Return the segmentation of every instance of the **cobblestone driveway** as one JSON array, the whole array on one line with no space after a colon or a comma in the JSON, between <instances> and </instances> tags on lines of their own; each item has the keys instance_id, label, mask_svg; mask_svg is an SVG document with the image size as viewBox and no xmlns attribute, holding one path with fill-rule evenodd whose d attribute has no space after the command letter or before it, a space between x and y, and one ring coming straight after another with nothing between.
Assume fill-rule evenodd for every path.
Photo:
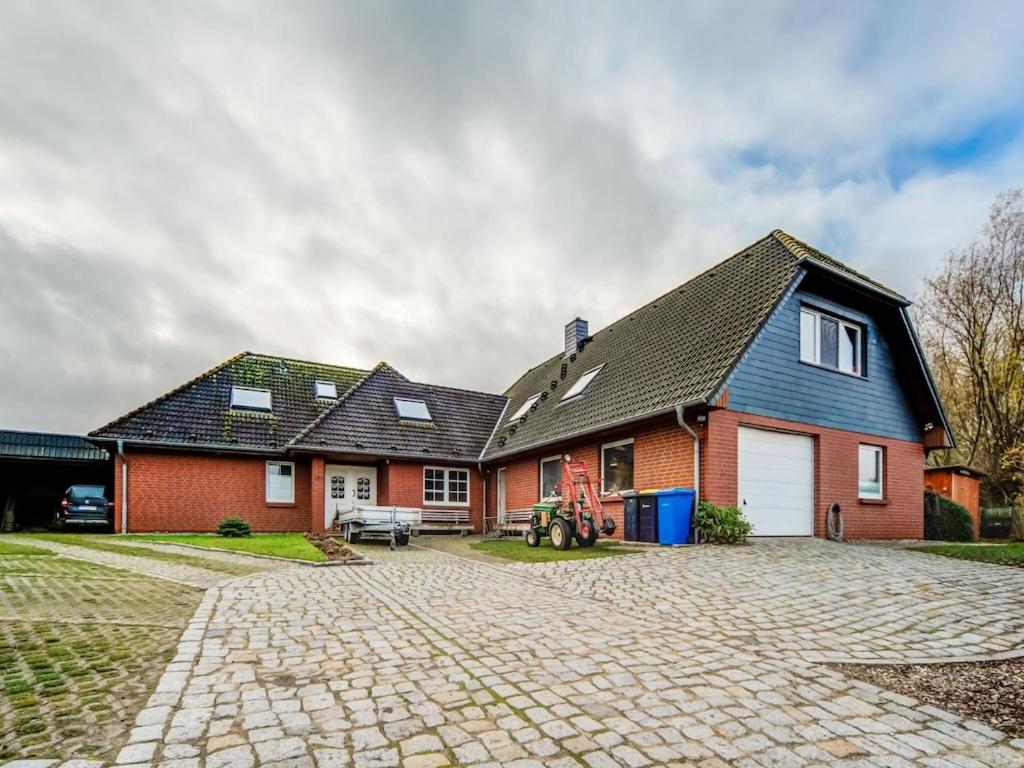
<instances>
[{"instance_id":1,"label":"cobblestone driveway","mask_svg":"<svg viewBox=\"0 0 1024 768\"><path fill-rule=\"evenodd\" d=\"M844 648L889 654L907 642L910 652L1005 649L1019 640L1023 614L1011 598L1022 593L1018 572L884 549L804 542L753 546L746 549L667 552L554 566L492 566L419 550L362 568L295 569L250 576L210 588L118 762L165 765L169 768L248 766L422 767L447 765L568 766L664 765L739 766L1024 766L1024 742L1013 742L984 726L851 679L801 657L852 634ZM905 598L890 580L901 574L917 578ZM697 583L701 597L681 598L683 585ZM814 639L813 611L827 640ZM843 608L841 595L856 601Z\"/></svg>"}]
</instances>

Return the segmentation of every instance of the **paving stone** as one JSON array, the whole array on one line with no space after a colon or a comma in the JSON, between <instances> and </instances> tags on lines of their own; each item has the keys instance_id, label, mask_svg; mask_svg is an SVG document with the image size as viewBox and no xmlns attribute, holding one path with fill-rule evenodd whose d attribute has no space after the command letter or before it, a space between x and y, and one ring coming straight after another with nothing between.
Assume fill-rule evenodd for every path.
<instances>
[{"instance_id":1,"label":"paving stone","mask_svg":"<svg viewBox=\"0 0 1024 768\"><path fill-rule=\"evenodd\" d=\"M902 654L937 657L972 646L1002 649L1024 644L1024 608L1005 598L1008 588L1024 592L1024 574L1009 573L998 591L973 575L977 566L872 546L835 545L814 541L655 550L627 558L490 566L417 550L384 556L371 568L281 569L222 584L184 640L157 696L135 721L141 739L168 725L162 760L193 760L199 754L168 755L171 748L192 747L212 761L224 754L270 767L439 768L445 764L532 767L681 765L797 768L814 762L853 766L1008 765L1022 745L989 728L862 684L807 660L813 653L900 659ZM584 655L563 654L538 664L536 648L593 648ZM915 585L946 584L942 596ZM572 613L560 609L572 598Z\"/></svg>"}]
</instances>

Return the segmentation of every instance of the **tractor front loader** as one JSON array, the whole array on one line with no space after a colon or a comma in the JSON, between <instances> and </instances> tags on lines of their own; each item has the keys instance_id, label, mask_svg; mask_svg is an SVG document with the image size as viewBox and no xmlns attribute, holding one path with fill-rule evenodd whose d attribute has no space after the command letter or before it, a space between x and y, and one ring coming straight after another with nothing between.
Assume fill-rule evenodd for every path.
<instances>
[{"instance_id":1,"label":"tractor front loader","mask_svg":"<svg viewBox=\"0 0 1024 768\"><path fill-rule=\"evenodd\" d=\"M562 460L563 480L560 484L560 499L559 503L543 502L534 505L530 528L524 533L527 546L538 547L542 537L547 536L551 539L552 545L556 550L568 550L574 538L581 547L593 546L601 533L612 537L616 528L614 520L604 514L600 500L589 477L585 462L572 460L569 455L563 455Z\"/></svg>"}]
</instances>

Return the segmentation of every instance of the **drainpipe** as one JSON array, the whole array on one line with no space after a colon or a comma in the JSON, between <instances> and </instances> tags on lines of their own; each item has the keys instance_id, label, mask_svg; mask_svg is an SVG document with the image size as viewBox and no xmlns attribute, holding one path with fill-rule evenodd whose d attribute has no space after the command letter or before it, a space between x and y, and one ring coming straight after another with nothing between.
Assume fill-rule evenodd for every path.
<instances>
[{"instance_id":1,"label":"drainpipe","mask_svg":"<svg viewBox=\"0 0 1024 768\"><path fill-rule=\"evenodd\" d=\"M676 405L675 410L679 426L692 438L694 449L693 453L694 461L694 472L693 472L696 503L700 502L700 442L697 434L685 421L685 405Z\"/></svg>"},{"instance_id":2,"label":"drainpipe","mask_svg":"<svg viewBox=\"0 0 1024 768\"><path fill-rule=\"evenodd\" d=\"M124 441L118 438L117 443L117 453L121 460L121 526L120 528L122 536L126 533L127 525L127 460L124 451Z\"/></svg>"},{"instance_id":3,"label":"drainpipe","mask_svg":"<svg viewBox=\"0 0 1024 768\"><path fill-rule=\"evenodd\" d=\"M487 493L487 479L482 467L482 462L478 461L478 470L480 473L482 478L483 494L481 520L481 535L486 534L486 522L488 498Z\"/></svg>"}]
</instances>

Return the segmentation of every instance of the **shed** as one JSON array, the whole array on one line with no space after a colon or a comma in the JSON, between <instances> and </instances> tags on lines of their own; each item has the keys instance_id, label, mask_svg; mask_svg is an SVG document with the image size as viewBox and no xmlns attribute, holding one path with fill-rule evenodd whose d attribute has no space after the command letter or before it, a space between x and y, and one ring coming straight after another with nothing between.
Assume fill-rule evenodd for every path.
<instances>
[{"instance_id":1,"label":"shed","mask_svg":"<svg viewBox=\"0 0 1024 768\"><path fill-rule=\"evenodd\" d=\"M112 490L113 474L112 458L107 450L83 437L74 435L7 430L0 430L0 530L6 531L12 520L12 515L3 513L13 507L14 530L26 530L50 526L65 489L72 484L89 484L104 485L109 495Z\"/></svg>"},{"instance_id":2,"label":"shed","mask_svg":"<svg viewBox=\"0 0 1024 768\"><path fill-rule=\"evenodd\" d=\"M926 467L924 471L924 483L926 487L966 508L972 516L975 540L980 537L980 480L986 473L964 465L945 465L947 466Z\"/></svg>"}]
</instances>

